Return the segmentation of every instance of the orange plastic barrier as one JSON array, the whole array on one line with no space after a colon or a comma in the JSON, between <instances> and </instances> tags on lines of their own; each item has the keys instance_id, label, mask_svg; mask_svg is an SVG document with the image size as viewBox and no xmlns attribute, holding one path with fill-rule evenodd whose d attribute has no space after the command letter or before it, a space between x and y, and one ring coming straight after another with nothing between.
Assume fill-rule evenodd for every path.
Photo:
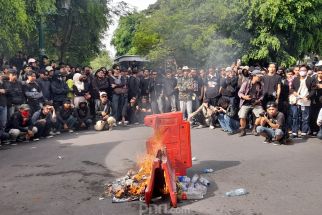
<instances>
[{"instance_id":1,"label":"orange plastic barrier","mask_svg":"<svg viewBox=\"0 0 322 215\"><path fill-rule=\"evenodd\" d=\"M146 144L147 148L147 152L152 155L156 155L157 151L162 148L166 149L167 156L171 166L174 170L176 176L181 176L186 175L186 170L192 166L191 150L190 127L190 123L183 120L182 112L173 112L171 113L159 114L146 116L144 121L146 125L154 129L154 135L147 140Z\"/></svg>"}]
</instances>

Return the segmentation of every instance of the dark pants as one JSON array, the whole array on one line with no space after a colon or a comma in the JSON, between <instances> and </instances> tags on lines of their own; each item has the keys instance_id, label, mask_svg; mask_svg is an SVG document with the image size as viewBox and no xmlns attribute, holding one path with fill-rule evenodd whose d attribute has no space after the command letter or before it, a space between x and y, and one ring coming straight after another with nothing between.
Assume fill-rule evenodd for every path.
<instances>
[{"instance_id":1,"label":"dark pants","mask_svg":"<svg viewBox=\"0 0 322 215\"><path fill-rule=\"evenodd\" d=\"M72 130L76 128L77 124L77 119L73 116L72 115L66 120L65 120L67 125L69 129L73 129ZM57 122L57 128L56 126L57 131L62 131L64 127L62 126L64 126L63 123L59 122Z\"/></svg>"},{"instance_id":2,"label":"dark pants","mask_svg":"<svg viewBox=\"0 0 322 215\"><path fill-rule=\"evenodd\" d=\"M48 136L51 130L52 126L53 125L51 121L47 120L49 121L45 121L47 122L43 124L38 122L35 125L36 128L37 126L38 131L35 136L37 138L41 137L45 137Z\"/></svg>"},{"instance_id":3,"label":"dark pants","mask_svg":"<svg viewBox=\"0 0 322 215\"><path fill-rule=\"evenodd\" d=\"M115 119L115 120L119 121L121 118L126 116L127 109L128 103L127 99L127 95L123 94L113 94L112 99L112 115Z\"/></svg>"},{"instance_id":4,"label":"dark pants","mask_svg":"<svg viewBox=\"0 0 322 215\"><path fill-rule=\"evenodd\" d=\"M77 121L76 128L77 130L82 129L88 129L91 125L93 121L91 120L93 119L86 119L86 120L78 122ZM87 127L83 128L81 126L82 122L84 122L86 126Z\"/></svg>"}]
</instances>

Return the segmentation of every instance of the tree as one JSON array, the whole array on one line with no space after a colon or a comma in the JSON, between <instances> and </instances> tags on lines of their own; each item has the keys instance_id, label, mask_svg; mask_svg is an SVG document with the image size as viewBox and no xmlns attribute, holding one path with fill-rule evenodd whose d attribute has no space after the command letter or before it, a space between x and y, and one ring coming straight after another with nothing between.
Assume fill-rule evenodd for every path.
<instances>
[{"instance_id":1,"label":"tree","mask_svg":"<svg viewBox=\"0 0 322 215\"><path fill-rule=\"evenodd\" d=\"M244 63L275 61L284 65L290 65L308 53L314 53L321 54L321 31L322 21L321 0L287 0L283 1L269 0L214 0L210 1L204 0L160 0L146 10L141 12L140 22L131 21L136 24L134 32L131 28L131 34L123 34L125 43L117 43L118 49L126 52L130 50L136 54L145 55L156 63L160 63L170 56L174 56L179 65L201 66L220 65L226 65L238 58L242 58ZM121 21L119 28L124 30L129 28Z\"/></svg>"},{"instance_id":2,"label":"tree","mask_svg":"<svg viewBox=\"0 0 322 215\"><path fill-rule=\"evenodd\" d=\"M90 63L91 67L95 70L96 70L102 67L110 68L111 67L113 63L107 50L102 50Z\"/></svg>"},{"instance_id":3,"label":"tree","mask_svg":"<svg viewBox=\"0 0 322 215\"><path fill-rule=\"evenodd\" d=\"M299 59L303 58L305 54L313 53L322 54L322 2L319 0L287 0L283 1L267 0L252 0L244 3L242 7L245 12L245 21L242 26L252 35L249 41L250 46L244 49L246 53L243 57L244 61L255 60L275 61L285 65L292 65Z\"/></svg>"},{"instance_id":4,"label":"tree","mask_svg":"<svg viewBox=\"0 0 322 215\"><path fill-rule=\"evenodd\" d=\"M120 17L119 24L119 28L117 28L113 36L111 43L112 44L114 45L117 52L116 55L119 56L127 54L133 54L137 52L134 48L132 43L135 32L142 19L144 18L143 14L142 14L136 12L129 14L130 15ZM130 49L133 48L132 50Z\"/></svg>"}]
</instances>

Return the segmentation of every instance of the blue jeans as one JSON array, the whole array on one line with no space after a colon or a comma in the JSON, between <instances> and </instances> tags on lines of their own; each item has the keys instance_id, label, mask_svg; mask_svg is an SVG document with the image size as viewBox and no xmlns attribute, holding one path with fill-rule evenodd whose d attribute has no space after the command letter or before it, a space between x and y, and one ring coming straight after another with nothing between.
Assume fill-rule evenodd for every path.
<instances>
[{"instance_id":1,"label":"blue jeans","mask_svg":"<svg viewBox=\"0 0 322 215\"><path fill-rule=\"evenodd\" d=\"M309 133L310 129L309 125L309 121L310 107L308 106L301 106L293 105L291 106L292 116L292 133L297 134L301 127L302 134L303 133ZM301 120L298 119L301 118Z\"/></svg>"},{"instance_id":2,"label":"blue jeans","mask_svg":"<svg viewBox=\"0 0 322 215\"><path fill-rule=\"evenodd\" d=\"M218 115L218 120L220 124L221 127L226 131L230 132L234 132L238 130L239 126L240 126L238 121L233 119L233 118L230 117L225 114L222 113Z\"/></svg>"},{"instance_id":3,"label":"blue jeans","mask_svg":"<svg viewBox=\"0 0 322 215\"><path fill-rule=\"evenodd\" d=\"M262 126L258 126L256 129L257 132L260 133L265 133L268 137L272 139L273 138L277 136L283 136L284 134L284 132L280 129L274 129Z\"/></svg>"},{"instance_id":4,"label":"blue jeans","mask_svg":"<svg viewBox=\"0 0 322 215\"><path fill-rule=\"evenodd\" d=\"M0 106L0 129L1 131L5 129L7 122L7 106Z\"/></svg>"}]
</instances>

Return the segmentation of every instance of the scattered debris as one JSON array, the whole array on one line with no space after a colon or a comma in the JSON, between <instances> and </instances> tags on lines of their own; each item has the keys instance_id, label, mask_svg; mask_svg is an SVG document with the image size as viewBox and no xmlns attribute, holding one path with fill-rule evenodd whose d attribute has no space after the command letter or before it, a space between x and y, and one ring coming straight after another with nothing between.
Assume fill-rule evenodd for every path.
<instances>
[{"instance_id":1,"label":"scattered debris","mask_svg":"<svg viewBox=\"0 0 322 215\"><path fill-rule=\"evenodd\" d=\"M207 168L203 170L203 173L210 173L214 172L214 170L210 168Z\"/></svg>"},{"instance_id":2,"label":"scattered debris","mask_svg":"<svg viewBox=\"0 0 322 215\"><path fill-rule=\"evenodd\" d=\"M38 147L31 147L31 149L36 149Z\"/></svg>"},{"instance_id":3,"label":"scattered debris","mask_svg":"<svg viewBox=\"0 0 322 215\"><path fill-rule=\"evenodd\" d=\"M99 200L104 200L106 198L102 197L99 197Z\"/></svg>"},{"instance_id":4,"label":"scattered debris","mask_svg":"<svg viewBox=\"0 0 322 215\"><path fill-rule=\"evenodd\" d=\"M57 159L63 159L65 157L61 156L58 156Z\"/></svg>"},{"instance_id":5,"label":"scattered debris","mask_svg":"<svg viewBox=\"0 0 322 215\"><path fill-rule=\"evenodd\" d=\"M232 190L228 192L225 193L226 196L231 197L236 196L240 196L248 194L248 190L247 192L246 189L242 188L237 188L239 189Z\"/></svg>"},{"instance_id":6,"label":"scattered debris","mask_svg":"<svg viewBox=\"0 0 322 215\"><path fill-rule=\"evenodd\" d=\"M192 161L196 161L198 159L196 157L192 157Z\"/></svg>"}]
</instances>

